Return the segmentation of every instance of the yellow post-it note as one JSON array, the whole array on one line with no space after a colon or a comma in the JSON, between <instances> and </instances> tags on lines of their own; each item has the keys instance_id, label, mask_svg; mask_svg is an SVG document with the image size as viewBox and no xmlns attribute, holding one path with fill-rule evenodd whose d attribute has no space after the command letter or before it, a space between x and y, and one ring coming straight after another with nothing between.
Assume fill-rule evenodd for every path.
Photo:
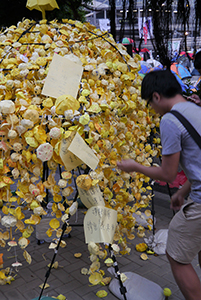
<instances>
[{"instance_id":1,"label":"yellow post-it note","mask_svg":"<svg viewBox=\"0 0 201 300\"><path fill-rule=\"evenodd\" d=\"M45 83L42 90L42 94L48 96L55 98L56 98L64 94L74 96L72 97L77 98L77 95L79 86L83 71L83 67L79 64L72 61L55 53L49 68L48 74L45 80Z\"/></svg>"},{"instance_id":2,"label":"yellow post-it note","mask_svg":"<svg viewBox=\"0 0 201 300\"><path fill-rule=\"evenodd\" d=\"M81 201L85 206L85 207L89 208L93 206L105 206L105 203L100 190L99 186L95 185L97 186L92 186L89 190L85 190L77 186L79 194Z\"/></svg>"},{"instance_id":3,"label":"yellow post-it note","mask_svg":"<svg viewBox=\"0 0 201 300\"><path fill-rule=\"evenodd\" d=\"M69 147L69 151L70 151L86 164L92 169L95 170L96 166L97 167L99 160L96 156L92 149L87 145L81 136L77 133L76 134L71 143Z\"/></svg>"},{"instance_id":4,"label":"yellow post-it note","mask_svg":"<svg viewBox=\"0 0 201 300\"><path fill-rule=\"evenodd\" d=\"M89 208L85 216L84 221L84 226L85 242L88 243L92 241L92 242L99 243L112 243L117 223L117 211L112 209L107 208L103 206L91 206L93 207Z\"/></svg>"},{"instance_id":5,"label":"yellow post-it note","mask_svg":"<svg viewBox=\"0 0 201 300\"><path fill-rule=\"evenodd\" d=\"M84 163L94 170L97 167L99 160L96 156L91 148L89 147L78 133L74 134L76 135L72 134L69 138L62 140L60 150L60 156L65 166L67 171L70 171L83 163Z\"/></svg>"},{"instance_id":6,"label":"yellow post-it note","mask_svg":"<svg viewBox=\"0 0 201 300\"><path fill-rule=\"evenodd\" d=\"M61 142L60 153L61 160L62 160L66 168L66 171L70 171L72 170L83 163L78 157L71 152L70 152L68 148L74 137L74 136L72 133L67 139L63 139Z\"/></svg>"}]
</instances>

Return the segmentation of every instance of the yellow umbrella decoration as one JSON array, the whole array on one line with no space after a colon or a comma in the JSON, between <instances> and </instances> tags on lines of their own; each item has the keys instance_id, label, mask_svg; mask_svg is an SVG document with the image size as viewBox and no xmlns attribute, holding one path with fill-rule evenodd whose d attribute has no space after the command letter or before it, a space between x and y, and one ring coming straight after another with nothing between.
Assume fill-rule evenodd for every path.
<instances>
[{"instance_id":1,"label":"yellow umbrella decoration","mask_svg":"<svg viewBox=\"0 0 201 300\"><path fill-rule=\"evenodd\" d=\"M38 10L42 12L42 18L45 19L46 19L45 12L47 10L52 10L56 8L60 9L59 8L59 7L56 1L57 0L28 0L26 6L29 10L33 10L34 9Z\"/></svg>"}]
</instances>

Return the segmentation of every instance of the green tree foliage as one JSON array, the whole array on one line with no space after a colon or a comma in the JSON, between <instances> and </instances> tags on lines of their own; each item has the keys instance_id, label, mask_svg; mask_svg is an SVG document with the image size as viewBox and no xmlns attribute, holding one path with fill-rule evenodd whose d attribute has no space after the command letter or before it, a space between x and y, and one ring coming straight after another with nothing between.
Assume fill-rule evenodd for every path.
<instances>
[{"instance_id":1,"label":"green tree foliage","mask_svg":"<svg viewBox=\"0 0 201 300\"><path fill-rule=\"evenodd\" d=\"M18 21L22 20L23 17L31 19L34 19L39 20L41 17L41 12L35 10L31 11L26 8L26 0L8 0L4 1L1 1L0 18L0 25L1 27L5 27L13 25L16 25Z\"/></svg>"},{"instance_id":2,"label":"green tree foliage","mask_svg":"<svg viewBox=\"0 0 201 300\"><path fill-rule=\"evenodd\" d=\"M37 10L29 10L26 6L27 0L1 0L0 19L0 27L7 27L13 25L15 25L24 18L29 18L27 19L38 21L42 19L42 13ZM70 19L79 20L83 22L85 19L85 14L84 7L92 3L92 0L83 0L85 1L77 0L57 0L57 3L60 9L55 9L52 11L46 11L46 19L51 20L56 19L60 21L63 19Z\"/></svg>"},{"instance_id":3,"label":"green tree foliage","mask_svg":"<svg viewBox=\"0 0 201 300\"><path fill-rule=\"evenodd\" d=\"M59 20L64 19L68 19L79 20L83 22L85 21L85 12L84 7L87 7L88 4L92 4L93 1L91 0L83 0L85 1L77 0L57 0L57 3L60 8L60 10L56 10L47 12L47 17L50 21L51 20L55 18Z\"/></svg>"}]
</instances>

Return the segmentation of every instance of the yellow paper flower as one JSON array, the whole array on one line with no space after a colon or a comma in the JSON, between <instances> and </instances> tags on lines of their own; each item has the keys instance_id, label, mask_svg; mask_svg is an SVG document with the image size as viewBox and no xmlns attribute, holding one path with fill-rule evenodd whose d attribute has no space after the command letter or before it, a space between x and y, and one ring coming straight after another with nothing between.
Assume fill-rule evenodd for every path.
<instances>
[{"instance_id":1,"label":"yellow paper flower","mask_svg":"<svg viewBox=\"0 0 201 300\"><path fill-rule=\"evenodd\" d=\"M109 294L104 290L99 290L96 294L97 297L102 298L107 296Z\"/></svg>"},{"instance_id":2,"label":"yellow paper flower","mask_svg":"<svg viewBox=\"0 0 201 300\"><path fill-rule=\"evenodd\" d=\"M23 255L26 260L30 265L32 261L32 259L29 253L25 250L24 249Z\"/></svg>"},{"instance_id":3,"label":"yellow paper flower","mask_svg":"<svg viewBox=\"0 0 201 300\"><path fill-rule=\"evenodd\" d=\"M90 120L90 116L86 113L79 118L79 123L83 125L87 125L88 124Z\"/></svg>"},{"instance_id":4,"label":"yellow paper flower","mask_svg":"<svg viewBox=\"0 0 201 300\"><path fill-rule=\"evenodd\" d=\"M56 229L60 226L60 222L56 219L55 218L53 219L49 222L50 227L54 229Z\"/></svg>"},{"instance_id":5,"label":"yellow paper flower","mask_svg":"<svg viewBox=\"0 0 201 300\"><path fill-rule=\"evenodd\" d=\"M100 273L96 272L95 272L89 276L89 281L92 285L96 285L100 283L102 280L102 275Z\"/></svg>"},{"instance_id":6,"label":"yellow paper flower","mask_svg":"<svg viewBox=\"0 0 201 300\"><path fill-rule=\"evenodd\" d=\"M148 246L144 243L140 243L136 245L136 250L139 252L143 252L147 250Z\"/></svg>"},{"instance_id":7,"label":"yellow paper flower","mask_svg":"<svg viewBox=\"0 0 201 300\"><path fill-rule=\"evenodd\" d=\"M55 105L56 113L59 114L64 114L64 111L71 109L74 111L79 109L80 105L78 101L73 97L70 95L62 95L64 96L59 96L56 100Z\"/></svg>"}]
</instances>

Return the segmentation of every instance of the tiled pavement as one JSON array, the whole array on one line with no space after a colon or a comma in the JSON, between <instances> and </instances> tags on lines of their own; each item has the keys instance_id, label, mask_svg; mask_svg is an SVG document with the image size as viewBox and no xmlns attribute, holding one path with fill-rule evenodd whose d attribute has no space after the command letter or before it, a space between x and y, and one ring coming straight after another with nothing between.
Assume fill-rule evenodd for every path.
<instances>
[{"instance_id":1,"label":"tiled pavement","mask_svg":"<svg viewBox=\"0 0 201 300\"><path fill-rule=\"evenodd\" d=\"M108 295L103 299L110 300L118 299L108 290L107 286L90 286L87 276L82 275L80 271L82 267L88 268L90 264L89 259L89 253L85 244L83 226L74 226L70 237L65 238L67 245L65 248L59 248L55 261L59 262L58 270L53 268L47 282L51 286L43 291L43 296L57 296L62 293L68 300L92 300L97 299L96 292L101 289L108 291ZM17 249L17 258L23 265L20 267L15 280L9 284L0 287L0 300L31 300L39 296L41 291L39 285L44 283L45 275L48 269L47 266L51 261L54 254L53 250L48 249L49 243L45 242L39 245L33 232L30 244L28 244L27 251L32 255L32 263L29 265L25 260L20 249ZM177 286L171 273L169 264L165 255L156 256L150 255L148 261L144 261L140 259L140 253L135 250L135 245L143 240L136 237L130 245L132 249L131 254L123 256L117 256L118 265L121 272L125 272L132 271L160 285L162 288L167 287L172 290L172 296L169 297L169 300L184 300ZM155 203L156 231L160 229L166 229L173 215L172 211L169 208L169 196L163 193L155 192L154 203ZM0 252L4 252L4 268L10 266L14 261L14 247L9 252L7 248L0 248ZM78 223L75 223L76 216L71 217L70 223L81 224L84 216L82 208L78 208ZM201 272L199 269L197 259L192 262L201 278ZM75 258L73 254L80 251L82 254L81 258ZM110 276L102 260L101 268L105 270L107 276ZM13 235L17 237L17 233Z\"/></svg>"}]
</instances>

